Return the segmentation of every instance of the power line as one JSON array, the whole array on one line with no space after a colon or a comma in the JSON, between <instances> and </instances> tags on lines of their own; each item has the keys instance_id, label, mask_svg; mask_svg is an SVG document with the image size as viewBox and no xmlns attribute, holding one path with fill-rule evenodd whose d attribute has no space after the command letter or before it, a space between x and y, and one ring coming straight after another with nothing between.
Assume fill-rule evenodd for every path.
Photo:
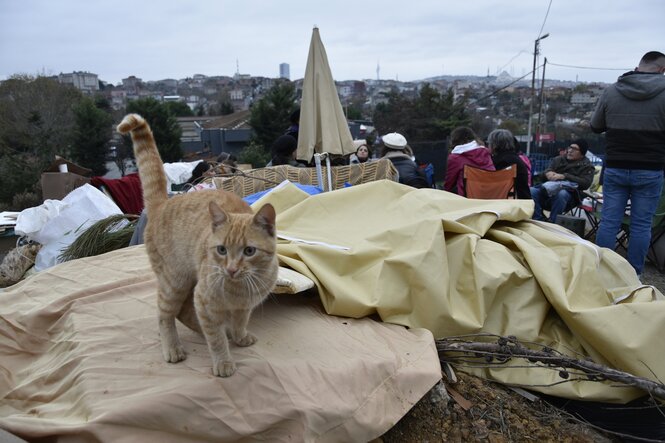
<instances>
[{"instance_id":1,"label":"power line","mask_svg":"<svg viewBox=\"0 0 665 443\"><path fill-rule=\"evenodd\" d=\"M592 67L578 66L572 65L558 64L551 62L548 59L548 64L555 66L569 68L581 69L598 70L619 71L629 71L632 69L630 68L610 68Z\"/></svg>"},{"instance_id":2,"label":"power line","mask_svg":"<svg viewBox=\"0 0 665 443\"><path fill-rule=\"evenodd\" d=\"M497 70L497 74L498 74L507 66L514 60L519 56L524 53L526 53L528 54L529 52L525 50L520 50L517 54L510 59L507 63Z\"/></svg>"},{"instance_id":3,"label":"power line","mask_svg":"<svg viewBox=\"0 0 665 443\"><path fill-rule=\"evenodd\" d=\"M538 34L538 37L540 37L544 28L546 21L548 17L552 2L552 0L550 0L545 17L542 25L540 30Z\"/></svg>"},{"instance_id":4,"label":"power line","mask_svg":"<svg viewBox=\"0 0 665 443\"><path fill-rule=\"evenodd\" d=\"M531 75L533 71L530 71L521 77L506 85L500 88L493 91L487 95L482 97L475 101L478 102L491 97L501 91L509 87L523 79L529 75ZM536 69L540 69L541 65L536 68Z\"/></svg>"}]
</instances>

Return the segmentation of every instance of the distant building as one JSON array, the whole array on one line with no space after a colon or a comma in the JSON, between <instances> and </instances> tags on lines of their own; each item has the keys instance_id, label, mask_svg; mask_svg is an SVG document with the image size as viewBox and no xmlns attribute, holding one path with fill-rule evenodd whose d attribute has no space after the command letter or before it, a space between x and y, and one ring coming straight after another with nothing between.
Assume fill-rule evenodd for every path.
<instances>
[{"instance_id":1,"label":"distant building","mask_svg":"<svg viewBox=\"0 0 665 443\"><path fill-rule=\"evenodd\" d=\"M64 74L62 73L58 75L58 82L62 84L69 84L82 91L87 94L91 94L99 90L99 84L98 75L96 74L85 72L74 72L72 73Z\"/></svg>"},{"instance_id":2,"label":"distant building","mask_svg":"<svg viewBox=\"0 0 665 443\"><path fill-rule=\"evenodd\" d=\"M281 63L279 66L280 78L284 78L288 80L290 80L290 65L287 63Z\"/></svg>"},{"instance_id":3,"label":"distant building","mask_svg":"<svg viewBox=\"0 0 665 443\"><path fill-rule=\"evenodd\" d=\"M127 100L127 95L126 91L118 89L120 90L113 90L111 93L111 105L114 110L119 110L124 108Z\"/></svg>"},{"instance_id":4,"label":"distant building","mask_svg":"<svg viewBox=\"0 0 665 443\"><path fill-rule=\"evenodd\" d=\"M137 94L141 84L142 80L134 76L129 76L128 78L122 79L122 85L123 89L129 93Z\"/></svg>"},{"instance_id":5,"label":"distant building","mask_svg":"<svg viewBox=\"0 0 665 443\"><path fill-rule=\"evenodd\" d=\"M570 103L575 105L576 104L581 104L579 105L588 104L595 104L598 98L598 97L588 93L574 93L571 98Z\"/></svg>"}]
</instances>

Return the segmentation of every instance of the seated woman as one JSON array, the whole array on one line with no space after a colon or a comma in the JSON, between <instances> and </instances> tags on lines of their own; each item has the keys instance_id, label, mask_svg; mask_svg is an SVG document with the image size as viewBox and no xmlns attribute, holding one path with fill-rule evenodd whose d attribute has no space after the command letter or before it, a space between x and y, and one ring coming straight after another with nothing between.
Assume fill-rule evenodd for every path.
<instances>
[{"instance_id":1,"label":"seated woman","mask_svg":"<svg viewBox=\"0 0 665 443\"><path fill-rule=\"evenodd\" d=\"M517 174L515 182L515 190L516 198L521 199L530 199L531 195L529 187L529 172L526 166L520 157L514 144L514 136L510 131L503 129L498 129L491 132L488 137L488 146L492 154L492 159L496 170L504 169L514 164L517 166Z\"/></svg>"},{"instance_id":2,"label":"seated woman","mask_svg":"<svg viewBox=\"0 0 665 443\"><path fill-rule=\"evenodd\" d=\"M527 169L528 173L528 183L530 187L532 184L532 165L530 160L528 156L524 152L520 150L520 145L516 137L514 137L513 140L515 147L517 153L519 157L523 162Z\"/></svg>"},{"instance_id":3,"label":"seated woman","mask_svg":"<svg viewBox=\"0 0 665 443\"><path fill-rule=\"evenodd\" d=\"M297 141L292 135L282 135L276 139L271 148L272 158L270 162L266 166L290 165L297 167L302 167L306 166L296 160Z\"/></svg>"},{"instance_id":4,"label":"seated woman","mask_svg":"<svg viewBox=\"0 0 665 443\"><path fill-rule=\"evenodd\" d=\"M405 152L408 147L405 137L398 133L389 133L382 137L384 147L382 153L382 157L391 160L398 172L399 178L399 182L417 188L429 188L427 181L419 170L418 167L409 154Z\"/></svg>"},{"instance_id":5,"label":"seated woman","mask_svg":"<svg viewBox=\"0 0 665 443\"><path fill-rule=\"evenodd\" d=\"M371 151L366 143L363 143L358 146L355 153L350 155L349 160L349 164L355 164L364 163L370 161L371 155Z\"/></svg>"},{"instance_id":6,"label":"seated woman","mask_svg":"<svg viewBox=\"0 0 665 443\"><path fill-rule=\"evenodd\" d=\"M466 165L486 170L495 170L492 160L490 152L479 140L473 130L467 127L458 127L452 131L450 144L453 148L448 158L446 178L444 186L445 191L454 192L465 197L463 173L464 167Z\"/></svg>"}]
</instances>

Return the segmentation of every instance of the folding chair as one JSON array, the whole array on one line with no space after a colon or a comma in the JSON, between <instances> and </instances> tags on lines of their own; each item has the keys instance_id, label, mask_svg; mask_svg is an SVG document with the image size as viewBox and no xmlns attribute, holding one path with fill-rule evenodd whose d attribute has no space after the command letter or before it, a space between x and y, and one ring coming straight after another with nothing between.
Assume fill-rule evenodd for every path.
<instances>
[{"instance_id":1,"label":"folding chair","mask_svg":"<svg viewBox=\"0 0 665 443\"><path fill-rule=\"evenodd\" d=\"M586 219L590 228L588 232L584 235L582 237L588 240L592 239L598 230L600 218L600 212L598 206L599 201L590 194L585 191L584 195L590 197L591 202L588 203L583 200L569 211L572 216Z\"/></svg>"},{"instance_id":2,"label":"folding chair","mask_svg":"<svg viewBox=\"0 0 665 443\"><path fill-rule=\"evenodd\" d=\"M505 169L494 171L489 171L472 167L468 165L464 165L463 177L466 197L477 199L502 199L515 198L515 183L517 168L514 164Z\"/></svg>"}]
</instances>

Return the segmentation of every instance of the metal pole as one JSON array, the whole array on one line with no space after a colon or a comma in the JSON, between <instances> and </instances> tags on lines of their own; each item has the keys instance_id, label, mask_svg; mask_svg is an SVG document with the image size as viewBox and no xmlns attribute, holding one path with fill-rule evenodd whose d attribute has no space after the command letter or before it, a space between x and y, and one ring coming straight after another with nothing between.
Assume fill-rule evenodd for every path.
<instances>
[{"instance_id":1,"label":"metal pole","mask_svg":"<svg viewBox=\"0 0 665 443\"><path fill-rule=\"evenodd\" d=\"M530 155L532 135L532 124L533 104L535 93L535 81L536 63L538 51L539 38L534 41L534 48L533 67L532 74L531 95L529 107L527 144L526 155Z\"/></svg>"},{"instance_id":2,"label":"metal pole","mask_svg":"<svg viewBox=\"0 0 665 443\"><path fill-rule=\"evenodd\" d=\"M533 104L535 93L535 78L537 58L539 45L539 41L548 37L550 33L548 33L535 40L534 45L534 54L532 75L531 96L530 104L529 108L528 127L527 154L528 155L530 154L532 131Z\"/></svg>"},{"instance_id":3,"label":"metal pole","mask_svg":"<svg viewBox=\"0 0 665 443\"><path fill-rule=\"evenodd\" d=\"M542 114L544 102L544 92L545 72L547 60L545 56L544 60L542 78L540 92L540 103L539 108L537 129L536 133L538 141L538 148L542 147L542 142L541 138L542 134L541 121ZM546 122L545 125L546 127Z\"/></svg>"}]
</instances>

